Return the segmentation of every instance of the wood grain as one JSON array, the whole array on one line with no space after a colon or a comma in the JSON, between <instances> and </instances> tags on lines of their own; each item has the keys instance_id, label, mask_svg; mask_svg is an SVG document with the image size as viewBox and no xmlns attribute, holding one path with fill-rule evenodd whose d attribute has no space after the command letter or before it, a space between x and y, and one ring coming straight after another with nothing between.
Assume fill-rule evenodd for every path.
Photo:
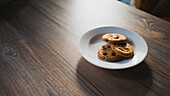
<instances>
[{"instance_id":1,"label":"wood grain","mask_svg":"<svg viewBox=\"0 0 170 96\"><path fill-rule=\"evenodd\" d=\"M170 52L167 50L170 50L170 23L134 8L113 0L35 0L18 0L21 2L16 5L15 4L9 8L5 7L1 10L0 25L0 96L145 96L169 96L170 88L169 84L170 80ZM100 26L116 26L126 28L134 31L143 37L146 41L149 48L149 52L147 57L139 66L124 70L107 70L96 67L87 62L80 54L78 50L78 40L83 33L91 29Z\"/></svg>"}]
</instances>

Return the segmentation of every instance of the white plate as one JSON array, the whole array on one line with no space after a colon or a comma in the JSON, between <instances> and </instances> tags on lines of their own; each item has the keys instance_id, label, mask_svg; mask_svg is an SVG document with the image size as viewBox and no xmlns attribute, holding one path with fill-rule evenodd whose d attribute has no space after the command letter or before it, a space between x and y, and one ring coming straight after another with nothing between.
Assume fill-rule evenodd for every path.
<instances>
[{"instance_id":1,"label":"white plate","mask_svg":"<svg viewBox=\"0 0 170 96\"><path fill-rule=\"evenodd\" d=\"M94 65L102 68L111 69L123 69L131 67L136 65L140 63L144 60L147 55L148 51L148 47L144 39L136 33L127 29L117 27L113 27L109 26L107 27L101 27L93 29L87 32L81 36L79 43L79 49L82 56L89 62ZM127 37L129 41L131 41L133 45L134 49L134 56L132 58L118 62L109 62L99 59L97 53L99 47L103 45L107 44L107 43L101 40L102 35L106 33L118 33L123 35Z\"/></svg>"}]
</instances>

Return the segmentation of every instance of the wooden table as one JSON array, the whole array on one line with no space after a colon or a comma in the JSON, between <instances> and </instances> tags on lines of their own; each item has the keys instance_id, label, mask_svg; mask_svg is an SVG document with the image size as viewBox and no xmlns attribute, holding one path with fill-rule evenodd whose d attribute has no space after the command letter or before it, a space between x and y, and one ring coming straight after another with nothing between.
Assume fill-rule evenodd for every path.
<instances>
[{"instance_id":1,"label":"wooden table","mask_svg":"<svg viewBox=\"0 0 170 96\"><path fill-rule=\"evenodd\" d=\"M20 0L20 1L9 6L1 9L0 26L0 96L84 96L82 95L91 96L157 96L170 96L170 29L170 23L139 10L114 0ZM116 26L126 28L134 31L145 39L149 48L149 52L146 59L142 63L135 67L123 70L108 70L96 67L87 62L80 54L78 48L78 41L83 33L93 28L99 27L101 26Z\"/></svg>"}]
</instances>

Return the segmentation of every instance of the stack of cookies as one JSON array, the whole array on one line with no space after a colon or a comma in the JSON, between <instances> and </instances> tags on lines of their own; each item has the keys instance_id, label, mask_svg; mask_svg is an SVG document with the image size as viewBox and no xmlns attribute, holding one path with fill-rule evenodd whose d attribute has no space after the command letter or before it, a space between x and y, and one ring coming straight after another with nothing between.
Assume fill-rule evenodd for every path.
<instances>
[{"instance_id":1,"label":"stack of cookies","mask_svg":"<svg viewBox=\"0 0 170 96\"><path fill-rule=\"evenodd\" d=\"M126 37L120 34L114 33L108 33L106 34L105 34L102 36L102 40L108 43L111 43L106 45L101 46L98 50L98 56L103 59L107 61L113 62L120 61L124 59L131 58L134 54L134 50L133 46L128 43L127 41L128 41Z\"/></svg>"}]
</instances>

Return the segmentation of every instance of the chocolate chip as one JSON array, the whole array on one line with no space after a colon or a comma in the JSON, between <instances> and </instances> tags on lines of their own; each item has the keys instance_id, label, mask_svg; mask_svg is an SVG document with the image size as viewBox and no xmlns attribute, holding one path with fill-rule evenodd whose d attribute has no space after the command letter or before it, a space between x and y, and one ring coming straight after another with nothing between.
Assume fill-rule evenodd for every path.
<instances>
[{"instance_id":1,"label":"chocolate chip","mask_svg":"<svg viewBox=\"0 0 170 96\"><path fill-rule=\"evenodd\" d=\"M128 48L126 48L122 47L126 50L128 50Z\"/></svg>"},{"instance_id":2,"label":"chocolate chip","mask_svg":"<svg viewBox=\"0 0 170 96\"><path fill-rule=\"evenodd\" d=\"M124 50L122 48L118 48L122 51Z\"/></svg>"},{"instance_id":3,"label":"chocolate chip","mask_svg":"<svg viewBox=\"0 0 170 96\"><path fill-rule=\"evenodd\" d=\"M118 39L120 37L114 37L114 39Z\"/></svg>"},{"instance_id":4,"label":"chocolate chip","mask_svg":"<svg viewBox=\"0 0 170 96\"><path fill-rule=\"evenodd\" d=\"M105 57L101 58L104 59L105 59Z\"/></svg>"},{"instance_id":5,"label":"chocolate chip","mask_svg":"<svg viewBox=\"0 0 170 96\"><path fill-rule=\"evenodd\" d=\"M103 53L103 55L107 55L107 53Z\"/></svg>"},{"instance_id":6,"label":"chocolate chip","mask_svg":"<svg viewBox=\"0 0 170 96\"><path fill-rule=\"evenodd\" d=\"M126 43L123 43L123 46L126 46Z\"/></svg>"},{"instance_id":7,"label":"chocolate chip","mask_svg":"<svg viewBox=\"0 0 170 96\"><path fill-rule=\"evenodd\" d=\"M114 43L112 43L116 46L118 44Z\"/></svg>"},{"instance_id":8,"label":"chocolate chip","mask_svg":"<svg viewBox=\"0 0 170 96\"><path fill-rule=\"evenodd\" d=\"M110 48L110 46L107 47Z\"/></svg>"},{"instance_id":9,"label":"chocolate chip","mask_svg":"<svg viewBox=\"0 0 170 96\"><path fill-rule=\"evenodd\" d=\"M112 56L115 56L116 54L117 53L112 53Z\"/></svg>"},{"instance_id":10,"label":"chocolate chip","mask_svg":"<svg viewBox=\"0 0 170 96\"><path fill-rule=\"evenodd\" d=\"M108 41L108 39L103 39L106 41Z\"/></svg>"}]
</instances>

